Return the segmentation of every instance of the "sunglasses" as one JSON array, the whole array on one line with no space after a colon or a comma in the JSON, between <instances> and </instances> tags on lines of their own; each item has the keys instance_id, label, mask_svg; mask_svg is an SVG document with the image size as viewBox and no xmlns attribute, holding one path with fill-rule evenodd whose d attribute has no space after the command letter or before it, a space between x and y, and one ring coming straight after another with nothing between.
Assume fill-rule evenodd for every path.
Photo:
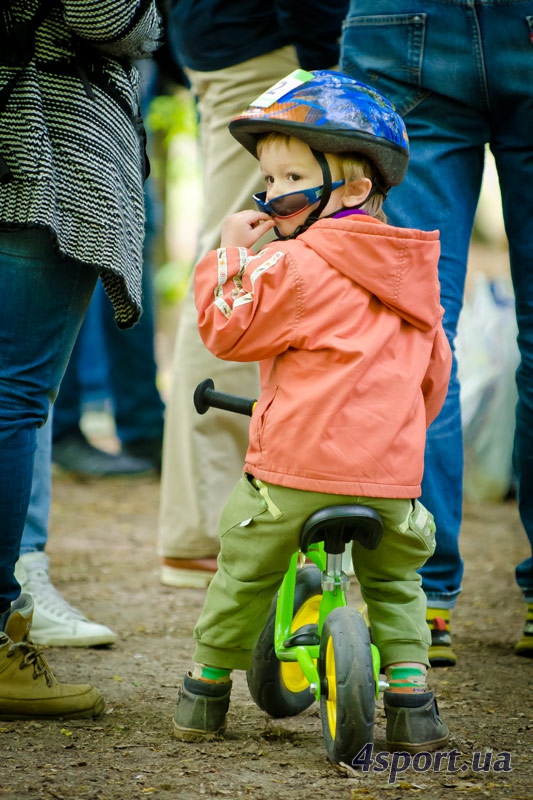
<instances>
[{"instance_id":1,"label":"sunglasses","mask_svg":"<svg viewBox=\"0 0 533 800\"><path fill-rule=\"evenodd\" d=\"M323 192L323 185L282 195L275 198L266 203L266 191L261 192L253 195L253 199L257 206L258 210L271 216L282 218L289 218L300 213L309 207L319 202ZM340 180L332 183L331 192L345 184L345 180Z\"/></svg>"}]
</instances>

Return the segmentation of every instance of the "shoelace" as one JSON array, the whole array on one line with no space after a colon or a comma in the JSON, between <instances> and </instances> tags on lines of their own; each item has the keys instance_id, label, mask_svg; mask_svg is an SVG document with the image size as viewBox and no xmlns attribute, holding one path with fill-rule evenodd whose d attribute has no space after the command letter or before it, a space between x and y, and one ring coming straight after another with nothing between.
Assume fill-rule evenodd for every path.
<instances>
[{"instance_id":1,"label":"shoelace","mask_svg":"<svg viewBox=\"0 0 533 800\"><path fill-rule=\"evenodd\" d=\"M33 679L36 680L43 675L49 688L54 684L55 680L50 668L42 653L42 649L30 641L12 642L7 653L8 658L20 657L23 659L18 669L23 669L27 667L33 667Z\"/></svg>"}]
</instances>

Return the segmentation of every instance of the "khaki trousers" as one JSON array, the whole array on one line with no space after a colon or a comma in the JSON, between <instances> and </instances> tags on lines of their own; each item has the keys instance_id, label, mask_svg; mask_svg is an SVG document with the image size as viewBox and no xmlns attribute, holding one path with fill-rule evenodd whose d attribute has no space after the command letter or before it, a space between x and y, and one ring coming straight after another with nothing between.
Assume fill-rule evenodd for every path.
<instances>
[{"instance_id":1,"label":"khaki trousers","mask_svg":"<svg viewBox=\"0 0 533 800\"><path fill-rule=\"evenodd\" d=\"M257 398L259 390L258 366L254 363L246 364L220 361L209 353L200 339L191 281L181 309L173 360L171 388L166 411L158 538L158 551L161 556L189 559L216 556L219 550L218 527L220 514L242 470L248 439L249 418L212 409L202 416L195 412L192 395L198 383L208 377L214 379L216 389ZM190 71L189 76L199 102L204 214L199 247L199 257L218 246L221 222L227 215L253 206L251 196L263 188L258 163L228 132L228 123L264 90L298 67L294 48L288 47L222 70L202 73Z\"/></svg>"}]
</instances>

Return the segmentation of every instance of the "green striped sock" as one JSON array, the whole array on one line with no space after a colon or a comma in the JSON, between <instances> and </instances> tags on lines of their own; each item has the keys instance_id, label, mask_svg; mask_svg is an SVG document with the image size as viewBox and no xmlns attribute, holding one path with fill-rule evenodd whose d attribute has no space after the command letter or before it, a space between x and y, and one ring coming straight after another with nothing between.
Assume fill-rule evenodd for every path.
<instances>
[{"instance_id":1,"label":"green striped sock","mask_svg":"<svg viewBox=\"0 0 533 800\"><path fill-rule=\"evenodd\" d=\"M224 683L229 682L232 669L218 668L196 663L195 663L193 672L192 673L192 677L198 680L202 680L215 683Z\"/></svg>"},{"instance_id":2,"label":"green striped sock","mask_svg":"<svg viewBox=\"0 0 533 800\"><path fill-rule=\"evenodd\" d=\"M400 693L422 693L427 691L426 672L422 667L416 667L397 665L393 665L386 668L386 675L389 686L388 691Z\"/></svg>"}]
</instances>

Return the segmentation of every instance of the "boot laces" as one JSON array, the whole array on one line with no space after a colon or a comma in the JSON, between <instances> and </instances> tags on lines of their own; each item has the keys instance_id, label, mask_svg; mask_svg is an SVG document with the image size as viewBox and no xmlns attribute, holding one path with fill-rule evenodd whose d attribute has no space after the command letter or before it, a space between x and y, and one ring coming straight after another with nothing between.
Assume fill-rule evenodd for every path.
<instances>
[{"instance_id":1,"label":"boot laces","mask_svg":"<svg viewBox=\"0 0 533 800\"><path fill-rule=\"evenodd\" d=\"M24 640L20 642L12 642L7 653L7 658L21 658L19 669L24 669L28 667L33 667L33 679L36 680L42 676L46 679L47 686L51 687L55 683L55 679L51 670L46 660L43 655L43 649L29 640Z\"/></svg>"}]
</instances>

